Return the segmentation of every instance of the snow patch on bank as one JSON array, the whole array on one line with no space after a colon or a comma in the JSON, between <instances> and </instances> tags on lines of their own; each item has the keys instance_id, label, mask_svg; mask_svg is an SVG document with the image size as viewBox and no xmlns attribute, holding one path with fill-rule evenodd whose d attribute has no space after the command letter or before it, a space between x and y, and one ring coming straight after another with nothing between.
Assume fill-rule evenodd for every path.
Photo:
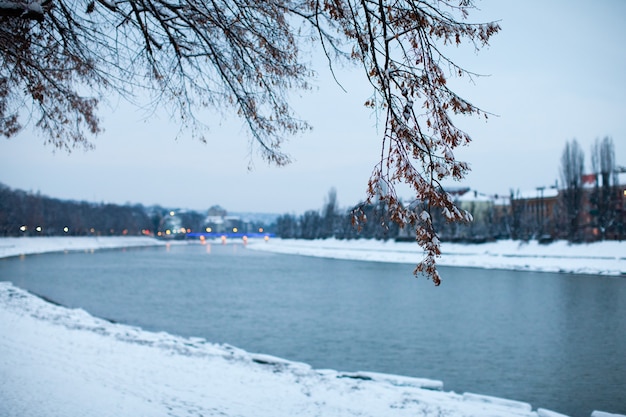
<instances>
[{"instance_id":1,"label":"snow patch on bank","mask_svg":"<svg viewBox=\"0 0 626 417\"><path fill-rule=\"evenodd\" d=\"M112 237L38 237L0 238L0 258L54 252L77 251L91 251L103 249L108 249L138 247L164 245L167 243L150 237L136 236L116 236Z\"/></svg>"}]
</instances>

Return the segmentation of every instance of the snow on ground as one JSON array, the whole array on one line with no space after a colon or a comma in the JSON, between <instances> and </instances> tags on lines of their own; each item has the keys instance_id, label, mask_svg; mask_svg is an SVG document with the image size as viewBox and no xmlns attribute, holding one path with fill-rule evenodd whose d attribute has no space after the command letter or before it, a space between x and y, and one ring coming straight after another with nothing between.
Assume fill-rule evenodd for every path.
<instances>
[{"instance_id":1,"label":"snow on ground","mask_svg":"<svg viewBox=\"0 0 626 417\"><path fill-rule=\"evenodd\" d=\"M333 370L316 370L307 365L266 355L249 353L231 346L213 344L198 338L183 338L98 319L79 309L71 309L51 304L7 282L0 282L0 417L75 416L252 416L256 417L271 416L525 416L558 417L562 414L540 408L533 411L531 404L470 393L459 394L444 391L440 381L366 372L347 373ZM415 245L364 241L319 241L307 242L272 239L269 243L252 243L248 247L279 252L396 262L415 262ZM624 252L606 247L574 253L570 246L519 247L514 254L505 244L498 253L497 245L476 248L455 246L456 258L480 260L495 258L523 257L529 263L539 255L564 261L558 269L563 269L574 259L584 256L590 266L603 273L624 272ZM126 238L32 238L0 239L0 257L57 251L156 245L164 243L147 238ZM611 417L617 415L593 411L594 417ZM614 259L618 266L606 267ZM484 266L502 267L496 263ZM532 269L542 266L534 263Z\"/></svg>"},{"instance_id":2,"label":"snow on ground","mask_svg":"<svg viewBox=\"0 0 626 417\"><path fill-rule=\"evenodd\" d=\"M565 241L559 241L549 244L539 244L535 241L525 242L503 240L481 244L462 244L445 242L441 244L443 254L437 263L443 266L474 267L482 268L611 275L626 275L626 242L609 241L586 244L571 244ZM248 249L268 251L278 253L356 260L415 264L421 260L421 249L413 242L378 241L365 239L355 240L322 239L318 240L299 240L274 238L267 241L248 239ZM90 250L124 247L163 245L168 243L148 237L46 237L22 238L0 238L0 258L5 257L57 251ZM185 244L180 241L169 241L168 244Z\"/></svg>"},{"instance_id":3,"label":"snow on ground","mask_svg":"<svg viewBox=\"0 0 626 417\"><path fill-rule=\"evenodd\" d=\"M32 254L38 253L72 251L91 251L99 249L103 249L163 245L167 243L150 237L123 236L125 237L30 237L8 238L0 238L0 258Z\"/></svg>"},{"instance_id":4,"label":"snow on ground","mask_svg":"<svg viewBox=\"0 0 626 417\"><path fill-rule=\"evenodd\" d=\"M441 243L442 255L437 264L442 266L475 267L493 269L501 269L589 274L626 275L626 242L609 241L586 244L571 244L561 240L550 244L539 244L535 241L525 242L504 240L480 244ZM319 240L270 239L266 242L253 241L247 246L251 249L280 253L343 259L417 264L421 259L421 250L414 242L405 242L366 240L339 240L335 239Z\"/></svg>"}]
</instances>

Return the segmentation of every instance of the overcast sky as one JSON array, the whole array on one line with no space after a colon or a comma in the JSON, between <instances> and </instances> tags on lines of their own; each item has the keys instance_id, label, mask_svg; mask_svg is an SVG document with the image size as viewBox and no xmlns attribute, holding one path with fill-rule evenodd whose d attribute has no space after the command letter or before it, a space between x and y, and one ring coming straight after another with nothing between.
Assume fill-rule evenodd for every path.
<instances>
[{"instance_id":1,"label":"overcast sky","mask_svg":"<svg viewBox=\"0 0 626 417\"><path fill-rule=\"evenodd\" d=\"M296 214L321 207L330 189L335 186L340 206L347 207L364 199L367 182L380 152L380 136L375 117L362 105L371 94L358 70L338 73L347 94L332 82L322 62L316 90L294 100L298 115L312 123L314 130L291 139L285 148L295 161L288 167L270 167L250 149L249 139L239 119L211 120L207 145L182 135L176 142L178 123L163 116L145 120L143 113L127 105L114 103L101 113L105 131L95 141L95 151L53 152L52 146L43 146L44 139L29 128L13 139L0 139L0 181L9 187L42 193L52 197L99 202L152 204L201 210L217 204L230 211L249 211ZM590 170L589 151L594 139L608 135L614 139L617 164L626 166L626 0L536 0L528 1L478 0L481 11L470 16L471 21L499 20L503 31L494 37L490 47L477 55L468 47L453 53L458 62L473 71L491 76L477 79L472 85L465 78L453 83L465 98L497 116L485 120L461 119L459 124L474 138L469 147L457 151L457 156L471 164L472 171L462 185L490 194L508 194L511 189L524 191L555 184L559 176L560 157L566 140L578 139L587 155L586 167Z\"/></svg>"}]
</instances>

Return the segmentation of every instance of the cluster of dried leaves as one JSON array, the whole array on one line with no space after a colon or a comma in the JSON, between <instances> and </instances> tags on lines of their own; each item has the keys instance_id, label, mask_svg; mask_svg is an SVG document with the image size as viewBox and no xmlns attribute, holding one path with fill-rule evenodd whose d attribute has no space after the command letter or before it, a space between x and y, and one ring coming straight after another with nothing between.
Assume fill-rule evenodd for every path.
<instances>
[{"instance_id":1,"label":"cluster of dried leaves","mask_svg":"<svg viewBox=\"0 0 626 417\"><path fill-rule=\"evenodd\" d=\"M469 136L454 125L450 114L477 115L487 117L486 113L454 93L447 85L447 73L456 76L473 75L443 55L442 48L449 44L459 45L464 38L478 49L486 45L491 36L500 30L496 23L470 24L455 19L455 14L465 19L473 4L469 1L453 2L439 1L362 1L358 2L324 2L325 7L340 25L347 37L354 40L353 59L360 61L375 91L373 98L367 101L366 105L383 112L385 119L380 161L374 170L369 182L367 204L376 199L384 201L391 220L403 227L411 226L415 230L417 242L425 250L425 258L416 266L415 273L426 273L438 286L440 277L436 267L436 258L441 255L439 240L431 219L431 209L440 210L449 221L471 221L470 214L457 208L451 197L442 187L441 181L445 179L462 179L468 170L467 164L456 160L453 149L470 142ZM403 183L409 184L414 192L415 204L404 205L396 193L396 186Z\"/></svg>"},{"instance_id":2,"label":"cluster of dried leaves","mask_svg":"<svg viewBox=\"0 0 626 417\"><path fill-rule=\"evenodd\" d=\"M425 258L417 265L416 273L423 272L439 285L440 279L434 263L441 250L430 216L430 209L441 210L450 221L468 221L470 216L457 208L440 183L447 178L461 179L469 167L455 159L453 149L470 141L469 136L454 126L450 114L487 115L449 89L445 80L449 76L472 75L442 54L442 47L467 41L475 48L483 47L500 28L496 23L466 24L467 13L474 7L472 0L375 0L318 0L284 1L214 0L26 0L0 3L0 134L9 137L21 130L24 118L34 117L36 125L55 146L68 149L78 145L90 146L89 138L101 130L96 113L98 102L112 92L133 99L138 92L150 93L153 105L165 106L202 140L203 126L196 113L204 107L222 108L226 103L243 118L266 159L281 166L290 160L281 150L282 138L309 128L307 123L295 117L286 97L291 89L308 89L312 72L300 56L301 45L311 39L322 46L331 64L339 59L360 63L375 92L366 104L385 117L380 160L369 181L367 204L375 198L384 200L392 221L415 228L417 241L425 249ZM421 209L403 205L395 190L400 183L410 184ZM301 35L303 27L315 36Z\"/></svg>"}]
</instances>

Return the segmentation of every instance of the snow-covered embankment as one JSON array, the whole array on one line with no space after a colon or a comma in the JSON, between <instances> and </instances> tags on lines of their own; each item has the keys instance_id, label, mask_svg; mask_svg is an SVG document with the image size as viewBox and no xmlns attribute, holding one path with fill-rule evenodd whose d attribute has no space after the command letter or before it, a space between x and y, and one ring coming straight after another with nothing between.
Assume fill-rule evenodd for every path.
<instances>
[{"instance_id":1,"label":"snow-covered embankment","mask_svg":"<svg viewBox=\"0 0 626 417\"><path fill-rule=\"evenodd\" d=\"M444 242L441 246L443 254L437 263L442 266L471 267L494 269L610 275L626 275L626 242L607 241L588 244L570 244L564 240L545 245L539 244L535 241L524 242L505 240L480 244L463 244ZM420 261L422 252L416 243L405 242L366 240L339 240L335 239L315 240L272 239L266 242L251 241L248 248L279 253L342 259L415 264Z\"/></svg>"}]
</instances>

